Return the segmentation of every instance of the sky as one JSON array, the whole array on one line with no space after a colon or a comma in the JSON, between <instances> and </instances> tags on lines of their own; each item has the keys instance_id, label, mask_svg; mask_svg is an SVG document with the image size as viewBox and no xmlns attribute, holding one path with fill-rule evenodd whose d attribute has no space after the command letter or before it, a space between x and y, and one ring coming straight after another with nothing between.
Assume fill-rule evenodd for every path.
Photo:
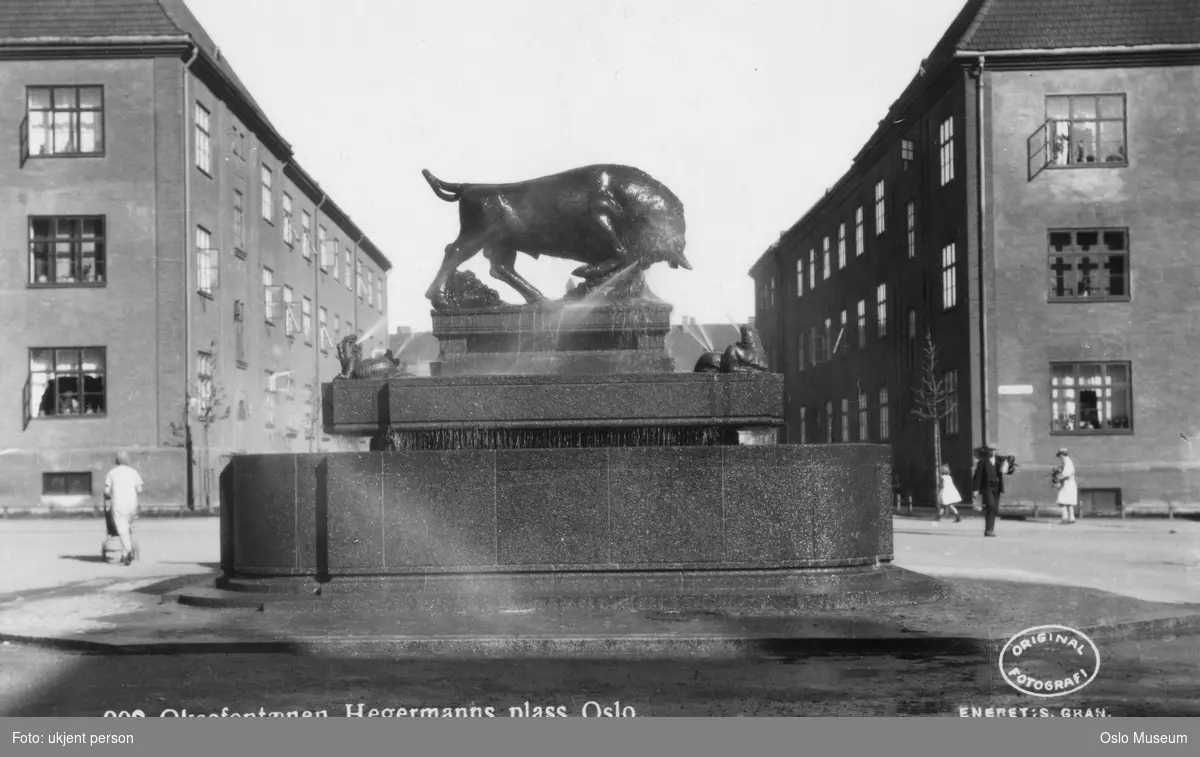
<instances>
[{"instance_id":1,"label":"sky","mask_svg":"<svg viewBox=\"0 0 1200 757\"><path fill-rule=\"evenodd\" d=\"M389 276L389 327L430 328L427 289L458 230L457 208L436 198L420 173L425 168L446 182L501 183L525 180L597 162L637 166L669 187L685 204L689 271L656 264L647 274L651 291L674 306L673 320L689 315L701 323L741 323L753 314L753 284L747 271L768 247L838 181L966 0L725 0L608 0L588 3L560 0L525 0L440 2L401 0L186 0L307 171L394 264ZM576 262L518 256L516 270L551 298L562 296ZM478 256L464 265L511 303L524 302L514 290L489 276L487 262Z\"/></svg>"}]
</instances>

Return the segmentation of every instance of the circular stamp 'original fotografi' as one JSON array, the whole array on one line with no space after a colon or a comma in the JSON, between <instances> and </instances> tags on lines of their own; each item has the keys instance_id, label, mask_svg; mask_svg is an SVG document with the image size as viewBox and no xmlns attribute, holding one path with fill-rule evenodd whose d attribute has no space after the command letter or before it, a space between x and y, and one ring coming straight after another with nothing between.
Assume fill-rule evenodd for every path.
<instances>
[{"instance_id":1,"label":"circular stamp 'original fotografi'","mask_svg":"<svg viewBox=\"0 0 1200 757\"><path fill-rule=\"evenodd\" d=\"M1059 697L1078 692L1096 679L1100 666L1100 654L1096 645L1087 635L1076 629L1060 625L1045 625L1026 629L1013 636L1002 649L999 656L999 668L1004 681L1015 690L1027 695L1044 698Z\"/></svg>"}]
</instances>

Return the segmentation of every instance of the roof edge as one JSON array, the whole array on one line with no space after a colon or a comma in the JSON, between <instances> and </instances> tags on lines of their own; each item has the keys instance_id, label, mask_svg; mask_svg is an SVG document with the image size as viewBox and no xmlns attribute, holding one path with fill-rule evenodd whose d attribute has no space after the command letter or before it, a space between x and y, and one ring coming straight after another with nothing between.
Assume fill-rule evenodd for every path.
<instances>
[{"instance_id":1,"label":"roof edge","mask_svg":"<svg viewBox=\"0 0 1200 757\"><path fill-rule=\"evenodd\" d=\"M284 174L315 203L323 203L320 210L346 231L355 237L354 241L384 271L390 271L393 267L391 262L349 216L302 166L293 159L284 166Z\"/></svg>"},{"instance_id":2,"label":"roof edge","mask_svg":"<svg viewBox=\"0 0 1200 757\"><path fill-rule=\"evenodd\" d=\"M981 56L989 58L1016 56L1064 56L1098 54L1167 52L1194 51L1200 50L1200 43L1181 43L1177 44L1129 45L1120 46L1112 45L1106 46L1063 48L1018 48L999 50L976 50L960 49L955 54L955 58L977 58Z\"/></svg>"}]
</instances>

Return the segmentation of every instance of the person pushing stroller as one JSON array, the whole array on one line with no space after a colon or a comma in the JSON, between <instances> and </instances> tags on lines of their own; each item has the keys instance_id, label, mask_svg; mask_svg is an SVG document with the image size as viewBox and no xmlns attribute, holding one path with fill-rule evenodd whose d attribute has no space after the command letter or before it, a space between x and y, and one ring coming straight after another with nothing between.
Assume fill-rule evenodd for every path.
<instances>
[{"instance_id":1,"label":"person pushing stroller","mask_svg":"<svg viewBox=\"0 0 1200 757\"><path fill-rule=\"evenodd\" d=\"M133 558L133 546L131 532L132 521L136 518L139 504L138 497L143 487L143 481L139 473L131 466L129 454L121 450L116 456L116 466L109 471L106 477L104 489L105 511L110 533L115 531L121 546L121 565L131 565Z\"/></svg>"}]
</instances>

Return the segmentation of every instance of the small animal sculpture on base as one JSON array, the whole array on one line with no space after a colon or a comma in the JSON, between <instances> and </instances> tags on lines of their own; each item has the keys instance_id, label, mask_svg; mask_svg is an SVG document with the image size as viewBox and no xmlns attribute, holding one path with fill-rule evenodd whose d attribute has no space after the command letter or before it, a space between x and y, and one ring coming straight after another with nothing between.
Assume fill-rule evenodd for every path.
<instances>
[{"instance_id":1,"label":"small animal sculpture on base","mask_svg":"<svg viewBox=\"0 0 1200 757\"><path fill-rule=\"evenodd\" d=\"M338 357L342 367L342 373L334 379L371 379L403 374L397 360L390 349L381 356L363 359L362 354L362 348L355 336L349 334L339 342L337 349Z\"/></svg>"},{"instance_id":2,"label":"small animal sculpture on base","mask_svg":"<svg viewBox=\"0 0 1200 757\"><path fill-rule=\"evenodd\" d=\"M497 291L487 286L471 271L454 271L448 281L445 294L447 310L452 310L495 307L505 305Z\"/></svg>"},{"instance_id":3,"label":"small animal sculpture on base","mask_svg":"<svg viewBox=\"0 0 1200 757\"><path fill-rule=\"evenodd\" d=\"M710 352L702 355L695 365L693 373L745 373L769 371L765 353L762 348L755 330L752 326L744 325L740 328L741 339L721 352Z\"/></svg>"}]
</instances>

